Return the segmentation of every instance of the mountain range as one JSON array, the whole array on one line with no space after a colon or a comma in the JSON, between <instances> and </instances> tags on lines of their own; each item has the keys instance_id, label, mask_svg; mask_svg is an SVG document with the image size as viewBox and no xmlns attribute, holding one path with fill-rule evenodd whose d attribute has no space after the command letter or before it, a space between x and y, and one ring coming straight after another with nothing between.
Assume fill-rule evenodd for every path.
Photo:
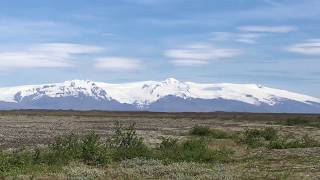
<instances>
[{"instance_id":1,"label":"mountain range","mask_svg":"<svg viewBox=\"0 0 320 180\"><path fill-rule=\"evenodd\" d=\"M147 81L118 84L105 83L86 80L73 80L60 83L37 85L31 85L12 87L6 87L0 88L0 110L27 109L73 110L94 110L117 111L144 111L167 112L212 112L216 111L237 112L262 112L285 113L320 113L320 99L306 95L296 93L255 84L233 84L229 83L207 84L180 81L173 78L169 78L163 81Z\"/></svg>"}]
</instances>

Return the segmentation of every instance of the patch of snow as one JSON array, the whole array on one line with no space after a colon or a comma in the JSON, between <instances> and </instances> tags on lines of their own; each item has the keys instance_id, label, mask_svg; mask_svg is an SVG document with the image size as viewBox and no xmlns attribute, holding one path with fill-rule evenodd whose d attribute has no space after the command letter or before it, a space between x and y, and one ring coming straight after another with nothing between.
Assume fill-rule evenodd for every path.
<instances>
[{"instance_id":1,"label":"patch of snow","mask_svg":"<svg viewBox=\"0 0 320 180\"><path fill-rule=\"evenodd\" d=\"M185 99L189 98L212 99L219 99L234 100L256 105L263 103L270 105L275 105L284 100L290 100L297 101L308 104L312 102L320 103L320 99L309 96L291 92L284 90L270 88L255 84L233 84L229 83L209 84L204 84L189 82L185 82L179 81L173 78L169 78L163 81L146 81L130 83L116 84L78 80L66 81L62 83L23 86L4 88L0 88L0 101L9 102L15 102L15 96L18 92L22 97L31 96L37 99L43 96L56 97L62 97L71 96L78 97L82 95L89 96L99 100L107 100L114 99L121 103L134 104L140 107L146 106L166 96L170 95L180 97Z\"/></svg>"},{"instance_id":2,"label":"patch of snow","mask_svg":"<svg viewBox=\"0 0 320 180\"><path fill-rule=\"evenodd\" d=\"M22 86L6 88L0 88L0 101L9 102L16 102L15 95L19 92L21 97L34 96L33 99L38 99L43 96L54 97L62 97L71 96L78 97L82 95L92 97L98 100L99 99L106 100L111 98L107 96L104 90L98 87L95 83L91 81L77 80L70 81L66 81L62 83L48 84L39 85L31 86L33 85L26 86Z\"/></svg>"}]
</instances>

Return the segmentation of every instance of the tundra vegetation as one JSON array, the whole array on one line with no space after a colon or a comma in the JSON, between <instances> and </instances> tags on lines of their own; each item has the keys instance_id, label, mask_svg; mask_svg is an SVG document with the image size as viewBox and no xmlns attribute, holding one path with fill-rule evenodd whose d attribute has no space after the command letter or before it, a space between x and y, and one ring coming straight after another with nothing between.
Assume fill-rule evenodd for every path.
<instances>
[{"instance_id":1,"label":"tundra vegetation","mask_svg":"<svg viewBox=\"0 0 320 180\"><path fill-rule=\"evenodd\" d=\"M311 123L301 117L292 120L292 116L278 121L270 120L259 120L255 121L241 120L242 123L247 122L246 127L235 126L233 120L239 118L233 116L234 119L222 118L220 122L226 123L224 127L205 123L194 123L194 125L185 127L182 131L170 131L166 129L153 141L149 131L138 126L133 120L121 121L112 121L111 128L106 132L92 128L84 133L63 133L54 137L49 143L41 145L22 145L8 148L4 146L0 152L0 179L299 179L303 178L316 179L320 177L320 146L318 126L313 126L319 118L311 119ZM159 131L157 128L152 130Z\"/></svg>"}]
</instances>

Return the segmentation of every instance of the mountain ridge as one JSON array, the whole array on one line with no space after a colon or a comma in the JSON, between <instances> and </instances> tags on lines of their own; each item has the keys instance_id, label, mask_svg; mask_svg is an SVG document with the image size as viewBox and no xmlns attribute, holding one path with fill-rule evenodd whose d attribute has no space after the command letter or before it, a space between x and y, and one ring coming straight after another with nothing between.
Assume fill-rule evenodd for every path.
<instances>
[{"instance_id":1,"label":"mountain ridge","mask_svg":"<svg viewBox=\"0 0 320 180\"><path fill-rule=\"evenodd\" d=\"M196 111L216 111L271 112L301 112L320 113L320 99L310 96L273 88L265 87L261 85L253 84L238 84L226 83L204 84L180 81L173 78L169 78L163 81L145 81L119 84L115 84L85 80L74 80L58 83L9 87L0 88L0 109L63 109L86 110L123 110L138 111L142 110L153 111Z\"/></svg>"}]
</instances>

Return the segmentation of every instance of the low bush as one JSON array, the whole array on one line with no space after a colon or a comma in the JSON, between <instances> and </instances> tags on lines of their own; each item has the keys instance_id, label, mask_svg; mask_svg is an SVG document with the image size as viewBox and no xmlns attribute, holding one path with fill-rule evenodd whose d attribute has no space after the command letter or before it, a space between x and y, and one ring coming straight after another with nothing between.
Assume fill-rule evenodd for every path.
<instances>
[{"instance_id":1,"label":"low bush","mask_svg":"<svg viewBox=\"0 0 320 180\"><path fill-rule=\"evenodd\" d=\"M83 136L73 134L56 137L53 143L43 148L37 148L33 150L20 149L12 152L0 152L0 178L5 176L9 173L14 174L18 172L31 172L40 167L44 167L44 169L51 169L48 167L62 167L73 162L78 162L87 165L104 165L113 161L118 161L137 158L151 159L166 160L170 162L207 162L226 161L230 159L230 155L232 155L233 151L226 149L213 150L208 147L208 143L203 139L194 138L180 142L174 139L163 138L162 143L156 148L152 148L146 145L141 138L137 135L134 124L133 124L128 127L123 127L117 122L113 133L104 143L101 139L95 132L91 132Z\"/></svg>"},{"instance_id":2,"label":"low bush","mask_svg":"<svg viewBox=\"0 0 320 180\"><path fill-rule=\"evenodd\" d=\"M268 127L264 129L261 133L262 133L262 137L266 140L268 141L277 139L278 137L278 131L275 129L271 127Z\"/></svg>"},{"instance_id":3,"label":"low bush","mask_svg":"<svg viewBox=\"0 0 320 180\"><path fill-rule=\"evenodd\" d=\"M80 159L82 154L82 142L81 138L77 135L73 134L68 134L70 135L66 135L60 136L55 138L55 141L51 144L50 144L48 149L44 150L41 153L40 151L38 156L43 160L42 161L49 164L64 164L69 162L73 160Z\"/></svg>"},{"instance_id":4,"label":"low bush","mask_svg":"<svg viewBox=\"0 0 320 180\"><path fill-rule=\"evenodd\" d=\"M178 147L178 140L173 138L166 138L162 137L162 140L160 144L159 149L162 151L172 150L176 150Z\"/></svg>"},{"instance_id":5,"label":"low bush","mask_svg":"<svg viewBox=\"0 0 320 180\"><path fill-rule=\"evenodd\" d=\"M72 134L59 137L55 139L54 143L51 144L48 149L44 149L36 153L38 158L40 162L51 164L64 164L68 163L72 161L81 161L86 164L104 165L112 161L116 161L124 159L128 159L138 157L147 157L151 156L151 151L149 147L143 143L143 139L138 136L135 129L135 125L133 124L128 127L122 127L120 123L117 122L113 133L107 140L104 144L98 135L94 131L90 132L82 137Z\"/></svg>"},{"instance_id":6,"label":"low bush","mask_svg":"<svg viewBox=\"0 0 320 180\"><path fill-rule=\"evenodd\" d=\"M106 164L111 161L111 159L109 151L101 142L99 136L93 131L90 132L90 133L84 136L82 142L81 146L82 148L81 155L81 159L87 164Z\"/></svg>"},{"instance_id":7,"label":"low bush","mask_svg":"<svg viewBox=\"0 0 320 180\"><path fill-rule=\"evenodd\" d=\"M268 146L268 148L273 149L280 149L297 148L305 148L320 147L320 142L316 140L308 135L305 135L301 138L295 139L291 139L279 138L275 140L270 142Z\"/></svg>"},{"instance_id":8,"label":"low bush","mask_svg":"<svg viewBox=\"0 0 320 180\"><path fill-rule=\"evenodd\" d=\"M226 132L218 129L211 129L207 127L203 126L197 126L199 125L195 126L190 130L189 134L197 136L208 136L212 138L219 139L225 139L233 137L233 134L229 133Z\"/></svg>"},{"instance_id":9,"label":"low bush","mask_svg":"<svg viewBox=\"0 0 320 180\"><path fill-rule=\"evenodd\" d=\"M307 135L304 136L300 138L289 139L289 138L281 136L279 136L277 131L273 128L267 127L268 128L260 129L249 129L243 132L241 138L240 137L240 142L247 145L252 148L262 147L266 147L270 149L279 149L298 148L303 148L320 147L320 142L313 138Z\"/></svg>"},{"instance_id":10,"label":"low bush","mask_svg":"<svg viewBox=\"0 0 320 180\"><path fill-rule=\"evenodd\" d=\"M289 126L300 125L307 125L311 123L307 120L302 118L288 118L285 123L285 124Z\"/></svg>"},{"instance_id":11,"label":"low bush","mask_svg":"<svg viewBox=\"0 0 320 180\"><path fill-rule=\"evenodd\" d=\"M255 148L260 146L264 143L262 142L263 140L261 135L261 131L257 129L249 129L244 132L243 133L242 138L241 136L240 142L247 145L252 148Z\"/></svg>"},{"instance_id":12,"label":"low bush","mask_svg":"<svg viewBox=\"0 0 320 180\"><path fill-rule=\"evenodd\" d=\"M108 175L114 179L180 179L184 179L188 180L193 179L229 179L235 179L233 174L226 172L227 170L224 165L220 164L210 165L202 163L192 162L176 162L168 164L160 160L138 158L134 158L136 159L125 160L120 163L118 168L114 168L108 171Z\"/></svg>"},{"instance_id":13,"label":"low bush","mask_svg":"<svg viewBox=\"0 0 320 180\"><path fill-rule=\"evenodd\" d=\"M272 141L271 140L267 146L269 149L287 149L287 147L286 140L283 138L279 138L277 139Z\"/></svg>"},{"instance_id":14,"label":"low bush","mask_svg":"<svg viewBox=\"0 0 320 180\"><path fill-rule=\"evenodd\" d=\"M268 128L260 129L248 129L243 132L241 137L239 141L253 148L260 147L258 146L263 146L265 141L277 140L278 138L278 131L271 127L266 127Z\"/></svg>"},{"instance_id":15,"label":"low bush","mask_svg":"<svg viewBox=\"0 0 320 180\"><path fill-rule=\"evenodd\" d=\"M23 150L24 149L20 149L8 154L9 153L0 152L0 179L2 175L3 176L4 176L10 171L19 171L19 169L21 169L25 168L29 166L33 163L31 153L28 153Z\"/></svg>"},{"instance_id":16,"label":"low bush","mask_svg":"<svg viewBox=\"0 0 320 180\"><path fill-rule=\"evenodd\" d=\"M142 138L137 135L135 128L135 124L131 124L128 128L123 128L119 122L116 122L116 126L114 130L113 136L110 137L107 141L107 148L111 149L113 151L113 155L116 160L129 159L137 157L151 157L152 152L151 151L149 147L144 143Z\"/></svg>"},{"instance_id":17,"label":"low bush","mask_svg":"<svg viewBox=\"0 0 320 180\"><path fill-rule=\"evenodd\" d=\"M165 139L165 137L160 145L159 151L160 151L158 156L160 159L164 159L173 161L202 162L207 162L226 161L230 159L230 155L232 155L234 151L227 149L225 149L213 150L208 147L208 143L203 139L194 139L186 140L180 143L178 143L178 141L174 139Z\"/></svg>"},{"instance_id":18,"label":"low bush","mask_svg":"<svg viewBox=\"0 0 320 180\"><path fill-rule=\"evenodd\" d=\"M209 136L211 132L212 131L208 128L210 127L200 126L197 125L193 127L190 132L191 135L204 136Z\"/></svg>"},{"instance_id":19,"label":"low bush","mask_svg":"<svg viewBox=\"0 0 320 180\"><path fill-rule=\"evenodd\" d=\"M280 121L276 123L279 124L289 126L307 126L316 127L320 127L320 120L316 119L308 119L300 117L297 117L293 118L288 118L288 119L284 121Z\"/></svg>"}]
</instances>

